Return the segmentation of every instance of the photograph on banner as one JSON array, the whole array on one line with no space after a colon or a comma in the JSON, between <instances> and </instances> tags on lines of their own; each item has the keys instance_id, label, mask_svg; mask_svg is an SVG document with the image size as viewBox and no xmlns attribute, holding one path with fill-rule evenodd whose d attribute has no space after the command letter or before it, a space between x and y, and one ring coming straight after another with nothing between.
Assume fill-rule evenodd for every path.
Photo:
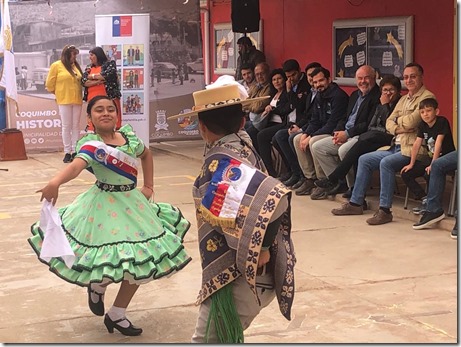
<instances>
[{"instance_id":1,"label":"photograph on banner","mask_svg":"<svg viewBox=\"0 0 461 347\"><path fill-rule=\"evenodd\" d=\"M122 45L118 44L119 45L116 44L112 45L103 45L101 46L109 60L115 61L117 66L121 66L122 64Z\"/></svg>"},{"instance_id":2,"label":"photograph on banner","mask_svg":"<svg viewBox=\"0 0 461 347\"><path fill-rule=\"evenodd\" d=\"M130 93L124 92L122 97L123 99L123 113L126 114L143 114L144 112L144 93L140 92L136 92Z\"/></svg>"},{"instance_id":3,"label":"photograph on banner","mask_svg":"<svg viewBox=\"0 0 461 347\"><path fill-rule=\"evenodd\" d=\"M144 89L144 70L143 68L139 68L127 69L126 67L123 71L123 89Z\"/></svg>"},{"instance_id":4,"label":"photograph on banner","mask_svg":"<svg viewBox=\"0 0 461 347\"><path fill-rule=\"evenodd\" d=\"M142 44L129 44L127 45L123 45L123 66L143 66L144 64L144 45Z\"/></svg>"},{"instance_id":5,"label":"photograph on banner","mask_svg":"<svg viewBox=\"0 0 461 347\"><path fill-rule=\"evenodd\" d=\"M142 98L144 106L149 104L151 119L159 106L168 116L180 112L179 105L191 104L182 101L190 98L193 92L204 88L203 59L199 3L195 1L173 3L169 0L147 0L142 9L137 1L106 0L97 2L72 0L54 1L52 11L46 3L40 4L34 2L18 0L10 3L10 13L13 30L14 61L18 71L17 78L18 94L24 96L20 109L23 114L41 114L48 111L46 118L54 121L58 130L61 117L47 106L49 101L55 102L54 95L45 90L45 84L51 62L60 60L63 47L67 44L75 45L79 50L77 60L83 69L90 63L88 51L96 46L95 37L96 30L95 15L111 15L148 13L150 17L149 44L139 45L139 59L144 65L136 65L136 52L137 40L121 42L108 40L100 44L109 59L116 59L120 84L123 90L123 70L144 67L143 84L148 87ZM175 122L169 121L171 139L181 139L187 137L179 132L183 129ZM166 63L174 65L174 74L162 71L157 75L156 63ZM133 65L127 65L128 61L126 51L131 45L134 50ZM10 123L13 128L16 122L21 126L25 126L24 117L13 116ZM31 128L23 127L24 138L31 138L36 132ZM50 122L34 122L37 129L44 129ZM50 149L61 144L44 140L43 149L47 143ZM154 121L149 122L149 133L153 134L156 130ZM134 114L131 118L139 118L138 114ZM33 147L31 142L25 149ZM98 28L107 31L111 28ZM167 65L167 69L171 71L171 66ZM125 89L130 92L137 89ZM142 107L144 114L147 107Z\"/></svg>"}]
</instances>

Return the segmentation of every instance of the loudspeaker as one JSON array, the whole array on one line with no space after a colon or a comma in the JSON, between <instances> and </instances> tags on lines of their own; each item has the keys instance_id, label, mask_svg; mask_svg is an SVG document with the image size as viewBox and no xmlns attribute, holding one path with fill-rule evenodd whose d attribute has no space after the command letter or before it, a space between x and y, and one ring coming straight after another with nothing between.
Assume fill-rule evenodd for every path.
<instances>
[{"instance_id":1,"label":"loudspeaker","mask_svg":"<svg viewBox=\"0 0 461 347\"><path fill-rule=\"evenodd\" d=\"M245 33L258 32L259 30L260 13L259 8L259 0L232 0L231 7L232 32Z\"/></svg>"},{"instance_id":2,"label":"loudspeaker","mask_svg":"<svg viewBox=\"0 0 461 347\"><path fill-rule=\"evenodd\" d=\"M19 160L26 160L27 158L23 136L21 131L12 127L11 129L4 129L0 131L0 161Z\"/></svg>"}]
</instances>

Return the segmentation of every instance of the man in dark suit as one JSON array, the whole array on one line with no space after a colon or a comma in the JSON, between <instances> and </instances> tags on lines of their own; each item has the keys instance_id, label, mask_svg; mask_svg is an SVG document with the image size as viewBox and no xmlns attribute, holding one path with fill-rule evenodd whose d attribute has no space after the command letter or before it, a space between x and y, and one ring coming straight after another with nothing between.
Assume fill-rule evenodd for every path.
<instances>
[{"instance_id":1,"label":"man in dark suit","mask_svg":"<svg viewBox=\"0 0 461 347\"><path fill-rule=\"evenodd\" d=\"M292 104L292 108L296 111L296 121L290 123L290 127L287 129L282 129L277 132L272 139L272 144L279 152L288 170L287 174L280 177L280 180L288 180L293 174L297 173L301 176L301 169L298 162L296 154L293 148L293 138L300 132L302 127L308 123L312 112L313 101L317 92L312 86L312 78L310 75L314 69L321 66L321 64L317 62L312 62L307 65L305 69L305 74L309 87L304 96L304 106L299 102Z\"/></svg>"},{"instance_id":2,"label":"man in dark suit","mask_svg":"<svg viewBox=\"0 0 461 347\"><path fill-rule=\"evenodd\" d=\"M359 135L365 132L379 102L381 92L376 82L376 73L373 67L366 65L362 65L356 72L355 78L358 89L353 92L350 96L347 111L347 117L339 122L334 130L332 135L316 142L311 148L312 154L319 164L324 172L327 176L335 169L339 162L346 154L349 149L357 142ZM345 183L334 191L326 191L326 189L317 187L311 194L311 199L315 200L327 198L327 194L335 194L338 192L348 190ZM355 174L350 171L346 178L348 187L353 187Z\"/></svg>"}]
</instances>

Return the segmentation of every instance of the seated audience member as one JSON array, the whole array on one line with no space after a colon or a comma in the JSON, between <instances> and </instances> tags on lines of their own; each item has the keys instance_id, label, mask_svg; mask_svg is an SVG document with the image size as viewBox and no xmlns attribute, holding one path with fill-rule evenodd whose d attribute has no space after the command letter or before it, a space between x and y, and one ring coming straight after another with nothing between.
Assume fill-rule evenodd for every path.
<instances>
[{"instance_id":1,"label":"seated audience member","mask_svg":"<svg viewBox=\"0 0 461 347\"><path fill-rule=\"evenodd\" d=\"M242 65L241 70L242 80L238 81L240 83L244 86L247 92L248 93L251 87L256 84L256 82L254 74L254 66L253 66L249 63Z\"/></svg>"},{"instance_id":2,"label":"seated audience member","mask_svg":"<svg viewBox=\"0 0 461 347\"><path fill-rule=\"evenodd\" d=\"M305 73L301 72L299 64L297 60L293 59L289 59L284 62L282 67L284 72L287 79L286 85L286 89L291 106L293 111L289 116L289 123L295 123L299 117L301 117L304 111L306 104L306 99L308 94L310 90L310 85L308 81Z\"/></svg>"},{"instance_id":3,"label":"seated audience member","mask_svg":"<svg viewBox=\"0 0 461 347\"><path fill-rule=\"evenodd\" d=\"M423 121L419 124L417 136L412 148L410 163L402 168L401 172L401 176L403 180L417 200L423 200L426 196L425 190L421 186L415 179L427 174L430 181L431 163L440 157L449 153L455 150L451 129L448 120L443 116L439 116L438 102L433 98L428 98L421 101L419 105L420 114ZM421 146L425 146L428 156L421 160L417 160L416 156Z\"/></svg>"},{"instance_id":4,"label":"seated audience member","mask_svg":"<svg viewBox=\"0 0 461 347\"><path fill-rule=\"evenodd\" d=\"M395 185L395 173L410 163L411 150L416 137L416 130L421 120L418 107L420 102L425 99L434 97L433 93L425 88L423 80L423 69L418 63L410 63L405 66L403 78L409 93L400 99L393 112L386 121L386 129L395 136L391 147L387 150L380 150L362 155L359 159L355 183L350 201L331 211L335 215L358 215L363 213L364 199L373 171L380 170L380 199L378 211L370 218L365 221L371 225L378 225L391 222L393 218L391 208ZM417 158L422 158L426 155L424 149L420 148Z\"/></svg>"},{"instance_id":5,"label":"seated audience member","mask_svg":"<svg viewBox=\"0 0 461 347\"><path fill-rule=\"evenodd\" d=\"M285 86L286 78L282 69L276 69L272 71L270 79L271 81L271 95L270 104L266 106L265 111L261 114L260 123L254 123L246 130L252 140L253 145L260 155L265 165L269 175L276 177L276 171L272 163L271 150L271 144L272 138L278 130L287 127L287 117L291 110Z\"/></svg>"},{"instance_id":6,"label":"seated audience member","mask_svg":"<svg viewBox=\"0 0 461 347\"><path fill-rule=\"evenodd\" d=\"M363 65L357 69L355 76L357 88L350 96L346 116L344 120L339 121L332 135L317 141L311 148L312 154L322 168L322 171L327 175L332 173L349 150L358 140L359 135L365 132L379 102L380 92L379 88L376 84L376 72L370 65ZM311 194L311 199L316 200L327 198L327 190L318 186ZM346 176L348 186L352 188L354 181L354 173L351 169ZM330 190L329 193L334 195L340 189L340 185L334 190ZM343 191L348 190L343 183Z\"/></svg>"},{"instance_id":7,"label":"seated audience member","mask_svg":"<svg viewBox=\"0 0 461 347\"><path fill-rule=\"evenodd\" d=\"M264 62L257 65L254 70L256 83L251 87L248 93L248 99L255 98L265 96L270 96L270 69L267 63ZM249 117L245 125L245 129L250 127L253 119L259 118L263 111L264 113L265 107L269 104L270 100L269 98L251 104L244 107L244 111Z\"/></svg>"},{"instance_id":8,"label":"seated audience member","mask_svg":"<svg viewBox=\"0 0 461 347\"><path fill-rule=\"evenodd\" d=\"M310 89L305 99L305 104L302 113L298 113L298 108L296 111L296 120L294 123L290 122L288 124L288 129L282 129L277 132L272 139L272 143L280 154L288 170L286 174L279 178L283 181L289 179L296 172L300 178L302 172L297 159L295 151L293 147L293 139L295 135L301 132L301 128L305 126L311 117L314 99L317 93L312 84L312 78L310 75L314 69L322 66L316 62L312 62L306 66L305 71L310 88Z\"/></svg>"},{"instance_id":9,"label":"seated audience member","mask_svg":"<svg viewBox=\"0 0 461 347\"><path fill-rule=\"evenodd\" d=\"M328 69L320 67L314 69L310 76L313 78L313 85L317 92L314 102L312 116L302 132L296 135L293 140L293 144L296 152L297 158L303 173L301 176L294 173L284 184L291 187L300 181L302 181L296 190L296 195L309 195L314 185L314 181L325 176L319 165L312 156L311 151L312 145L317 141L330 135L341 119L345 117L349 98L346 92L341 89L337 84L331 81L330 73Z\"/></svg>"},{"instance_id":10,"label":"seated audience member","mask_svg":"<svg viewBox=\"0 0 461 347\"><path fill-rule=\"evenodd\" d=\"M458 151L452 151L434 160L431 165L430 178L428 185L427 200L427 204L426 211L423 212L420 221L413 225L413 229L418 230L430 227L431 226L444 218L445 216L442 205L442 199L445 188L446 176L448 173L457 169L458 159ZM457 211L456 213L456 223L451 234L453 238L457 238Z\"/></svg>"},{"instance_id":11,"label":"seated audience member","mask_svg":"<svg viewBox=\"0 0 461 347\"><path fill-rule=\"evenodd\" d=\"M371 120L368 126L368 130L359 136L357 141L347 152L333 172L329 174L326 178L316 181L314 185L326 189L328 194L332 191L338 189L340 180L345 178L350 169L356 166L359 157L363 154L374 151L381 147L390 145L393 137L386 129L385 125L388 117L394 109L401 96L401 83L399 79L392 75L384 75L380 82L380 88L381 92L380 103L377 107Z\"/></svg>"}]
</instances>

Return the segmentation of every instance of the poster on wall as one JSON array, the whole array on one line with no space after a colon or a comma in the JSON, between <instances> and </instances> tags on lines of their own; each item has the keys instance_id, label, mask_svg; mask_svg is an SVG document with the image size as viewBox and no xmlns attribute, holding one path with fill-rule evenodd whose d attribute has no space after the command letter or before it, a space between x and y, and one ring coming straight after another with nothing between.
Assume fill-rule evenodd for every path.
<instances>
[{"instance_id":1,"label":"poster on wall","mask_svg":"<svg viewBox=\"0 0 461 347\"><path fill-rule=\"evenodd\" d=\"M105 0L96 2L92 0L78 0L54 1L51 8L46 2L10 1L10 8L15 56L15 64L18 68L17 78L20 114L11 117L8 127L16 127L22 130L25 138L31 139L26 144L26 151L62 151L61 123L54 95L46 91L45 84L50 64L60 59L62 48L67 44L75 45L79 50L78 61L83 70L90 63L89 50L96 46L95 33L95 17L99 15L118 16L128 13L149 15L149 20L147 24L148 40L144 42L130 40L125 42L103 42L102 47L109 59L116 61L120 82L126 84L122 86L123 97L131 96L131 92L142 93L139 97L142 101L144 114L135 113L130 115L132 123L136 123L145 116L150 120L145 127L150 141L179 140L184 139L199 138L198 132L185 131L175 120L166 121L161 127L163 111L168 117L190 107L193 103L191 93L204 87L204 83L199 3L194 1L173 3L169 0L144 0L142 7L138 1ZM120 18L120 24L116 29L121 38L128 38L136 32L136 25L129 18ZM86 122L86 104L84 104L81 119L81 134L84 134ZM113 29L111 24L106 29L110 35ZM32 138L44 135L40 139L32 140ZM130 76L129 70L134 71Z\"/></svg>"},{"instance_id":2,"label":"poster on wall","mask_svg":"<svg viewBox=\"0 0 461 347\"><path fill-rule=\"evenodd\" d=\"M148 61L150 57L145 57L144 47L149 47L149 25L150 21L149 14L141 14L119 15L115 15L95 15L95 38L97 46L117 48L113 53L116 59L121 55L122 65L120 68L120 74L123 78L120 82L122 97L122 125L126 124L130 124L136 133L145 143L149 143L149 103L144 104L144 93L149 94L148 86L144 83L140 83L140 77L145 76L149 69ZM133 89L139 90L133 94ZM112 28L112 30L107 30L107 28Z\"/></svg>"},{"instance_id":3,"label":"poster on wall","mask_svg":"<svg viewBox=\"0 0 461 347\"><path fill-rule=\"evenodd\" d=\"M379 78L385 74L391 74L403 80L402 73L405 65L412 61L413 33L413 16L405 17L392 17L357 19L337 20L333 22L333 76L336 82L343 85L355 85L355 73L360 66L367 64L374 67Z\"/></svg>"}]
</instances>

